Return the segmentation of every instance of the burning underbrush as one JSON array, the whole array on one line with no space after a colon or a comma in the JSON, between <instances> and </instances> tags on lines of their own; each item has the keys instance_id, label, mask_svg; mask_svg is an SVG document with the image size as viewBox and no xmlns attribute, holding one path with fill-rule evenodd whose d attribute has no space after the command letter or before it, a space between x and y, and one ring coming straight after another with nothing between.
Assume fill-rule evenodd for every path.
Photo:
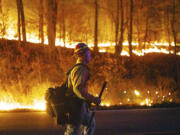
<instances>
[{"instance_id":1,"label":"burning underbrush","mask_svg":"<svg viewBox=\"0 0 180 135\"><path fill-rule=\"evenodd\" d=\"M130 105L134 104L143 106L145 105L150 106L157 103L168 102L179 102L179 95L176 83L174 79L176 74L175 70L175 60L173 55L157 54L150 54L143 56L134 56L133 60L130 60L129 57L124 56L120 58L115 57L113 54L107 53L101 53L97 54L93 54L93 59L89 66L91 70L91 78L89 82L89 89L92 94L98 95L104 80L108 81L107 89L105 91L103 95L102 106L121 105ZM6 41L6 44L0 44L0 49L0 110L24 109L45 110L45 105L44 94L47 88L59 85L65 80L65 72L75 63L75 59L73 56L73 50L61 47L56 47L56 49L50 51L49 47L32 44L27 44L20 46L18 46L16 41ZM179 64L180 63L180 59L178 55Z\"/></svg>"}]
</instances>

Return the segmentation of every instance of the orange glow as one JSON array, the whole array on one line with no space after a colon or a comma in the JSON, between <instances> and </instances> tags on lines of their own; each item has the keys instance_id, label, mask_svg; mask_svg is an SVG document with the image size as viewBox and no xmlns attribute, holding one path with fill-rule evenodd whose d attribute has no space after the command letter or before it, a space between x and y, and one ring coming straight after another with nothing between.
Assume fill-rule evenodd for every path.
<instances>
[{"instance_id":1,"label":"orange glow","mask_svg":"<svg viewBox=\"0 0 180 135\"><path fill-rule=\"evenodd\" d=\"M139 104L142 106L144 106L144 105L148 106L152 106L151 102L152 103L154 102L147 98Z\"/></svg>"},{"instance_id":2,"label":"orange glow","mask_svg":"<svg viewBox=\"0 0 180 135\"><path fill-rule=\"evenodd\" d=\"M0 102L0 111L4 111L18 109L28 109L35 110L39 110L43 111L47 109L46 108L45 101L42 101L34 100L34 103L31 105L24 104L24 105L19 103L15 103L11 102L13 103L4 102Z\"/></svg>"},{"instance_id":3,"label":"orange glow","mask_svg":"<svg viewBox=\"0 0 180 135\"><path fill-rule=\"evenodd\" d=\"M147 53L160 53L169 54L168 47L169 45L170 44L164 41L160 41L162 42L158 42L150 43L151 44L146 43L146 45L148 48L144 50L145 49L139 50L135 49L134 48L133 53L139 56L142 56ZM99 50L99 52L109 52L113 53L114 51L115 43L106 42L104 43L100 43L98 44ZM3 38L11 40L18 40L18 37L14 35L16 35L16 31L12 29L14 29L14 28L12 24L10 24L7 29L7 34L3 36L3 37ZM64 44L63 39L56 38L56 46L60 46L64 47L64 46L68 48L74 48L75 46L78 42L70 42L70 40L68 39L66 39L66 44ZM38 34L34 32L29 33L31 34L27 33L27 41L29 42L36 43L40 43L40 41L38 37ZM129 56L129 52L123 48L122 53L121 51L121 56ZM89 40L91 41L88 41L88 46L91 48L93 48L93 41ZM123 43L123 47L128 47L128 41L124 41ZM47 45L48 44L48 40L46 35L45 37L45 41L43 42ZM138 46L140 45L136 42L134 42L133 41L132 46ZM164 46L166 48L157 48L160 46ZM174 46L174 44L172 41L171 45ZM180 55L180 52L178 52L177 55ZM2 37L2 36L0 36L1 39ZM173 53L172 50L171 53ZM109 49L110 48L112 49Z\"/></svg>"},{"instance_id":4,"label":"orange glow","mask_svg":"<svg viewBox=\"0 0 180 135\"><path fill-rule=\"evenodd\" d=\"M15 90L13 89L18 89L15 86L9 87L8 88L9 91L3 91L3 88L0 87L0 111L5 111L19 109L24 109L37 110L42 111L46 110L46 102L44 98L45 92L51 85L47 82L48 83L39 84L36 86L32 88L32 92L28 95L24 95L24 94L19 92L19 94L17 91L11 92L9 92Z\"/></svg>"},{"instance_id":5,"label":"orange glow","mask_svg":"<svg viewBox=\"0 0 180 135\"><path fill-rule=\"evenodd\" d=\"M112 105L108 102L101 102L100 106L104 106L109 107Z\"/></svg>"},{"instance_id":6,"label":"orange glow","mask_svg":"<svg viewBox=\"0 0 180 135\"><path fill-rule=\"evenodd\" d=\"M134 92L136 96L140 96L140 92L136 90Z\"/></svg>"},{"instance_id":7,"label":"orange glow","mask_svg":"<svg viewBox=\"0 0 180 135\"><path fill-rule=\"evenodd\" d=\"M108 107L111 105L108 103L105 105Z\"/></svg>"},{"instance_id":8,"label":"orange glow","mask_svg":"<svg viewBox=\"0 0 180 135\"><path fill-rule=\"evenodd\" d=\"M39 110L43 111L46 109L44 97L45 90L51 85L48 83L37 87L32 90L33 91L32 95L28 95L27 97L23 95L22 96L18 95L11 95L10 92L2 93L3 89L1 87L0 90L0 110L4 110L23 109L28 109ZM139 49L133 49L133 53L139 56L142 56L147 53L151 53L153 52L158 53L169 54L169 53L168 49L169 45L167 42L163 41L159 42L156 42L148 44L146 43L145 42L147 49L137 50ZM2 35L1 34L0 38L3 38L11 40L18 40L17 33L17 32L14 28L13 24L9 24L6 30L7 34L2 37ZM101 52L107 52L114 53L114 51L115 43L106 42L104 43L99 43L98 45L100 53ZM75 46L78 42L70 42L70 40L66 38L66 44L64 44L63 39L56 38L56 44L57 46L61 46L69 48L74 48ZM36 32L30 32L32 33L27 33L27 41L29 42L36 43L40 43L40 41ZM128 45L128 41L124 41L123 44L123 49L121 53L121 56L129 56L129 54L128 49L124 49L127 48L129 44ZM153 101L148 98L145 98L147 99L141 101L139 105L144 105L151 106L153 102ZM106 102L101 103L101 106L106 106L108 107L112 105L112 104L106 101ZM88 41L89 48L93 48L93 41ZM136 42L133 42L132 45L133 47L137 47L140 45ZM140 92L136 90L134 92L136 96L140 96ZM45 41L43 42L47 45L48 43L47 36L45 36ZM127 100L128 104L129 102L130 104L131 100L129 97ZM159 96L159 92L157 91L154 93ZM126 93L127 95L127 91L123 91L125 95ZM165 99L165 95L162 100L163 102ZM172 41L171 45L174 46L174 44ZM180 52L176 54L180 56ZM164 46L164 49L159 47ZM98 96L98 93L94 95ZM19 100L18 98L23 98ZM171 93L169 93L170 97ZM120 101L120 105L122 104ZM172 101L172 100L173 99L169 100Z\"/></svg>"}]
</instances>

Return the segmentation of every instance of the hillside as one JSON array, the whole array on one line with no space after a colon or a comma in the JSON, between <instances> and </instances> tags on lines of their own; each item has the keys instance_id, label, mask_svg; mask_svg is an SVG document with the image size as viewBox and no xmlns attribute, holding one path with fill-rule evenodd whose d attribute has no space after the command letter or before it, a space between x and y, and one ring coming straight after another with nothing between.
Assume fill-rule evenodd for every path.
<instances>
[{"instance_id":1,"label":"hillside","mask_svg":"<svg viewBox=\"0 0 180 135\"><path fill-rule=\"evenodd\" d=\"M174 55L156 54L148 54L144 56L135 56L131 61L129 57L116 58L113 54L105 53L93 54L93 58L89 66L91 70L91 78L89 82L89 91L95 95L98 94L104 81L108 81L107 89L104 94L103 99L104 97L103 103L106 104L141 104L139 103L149 104L165 102L179 102L179 93L180 93L174 78L176 74L175 69L176 68ZM61 47L57 47L51 51L48 46L40 46L42 45L28 43L20 46L18 46L16 41L1 41L0 48L0 89L1 101L22 103L26 102L29 103L34 102L34 99L39 100L43 100L45 91L48 87L52 87L56 85L60 85L65 78L65 73L75 62L75 58L73 55L73 50ZM134 90L139 91L140 95L135 95ZM178 55L178 63L180 63L180 58Z\"/></svg>"}]
</instances>

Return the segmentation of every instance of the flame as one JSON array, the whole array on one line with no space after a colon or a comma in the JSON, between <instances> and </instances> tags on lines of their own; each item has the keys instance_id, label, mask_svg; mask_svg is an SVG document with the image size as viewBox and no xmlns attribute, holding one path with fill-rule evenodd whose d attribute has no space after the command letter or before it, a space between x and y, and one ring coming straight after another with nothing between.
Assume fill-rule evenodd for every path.
<instances>
[{"instance_id":1,"label":"flame","mask_svg":"<svg viewBox=\"0 0 180 135\"><path fill-rule=\"evenodd\" d=\"M136 90L134 92L136 96L140 96L140 92Z\"/></svg>"},{"instance_id":2,"label":"flame","mask_svg":"<svg viewBox=\"0 0 180 135\"><path fill-rule=\"evenodd\" d=\"M2 88L0 85L0 111L4 111L20 109L25 109L34 110L45 111L46 109L46 102L44 98L45 92L50 86L53 86L48 82L44 82L46 83L38 84L37 82L37 85L31 88L31 92L30 92L27 94L22 93L18 91L15 90L18 89L15 84L12 86L7 86L6 88ZM6 90L4 89L8 89L8 91Z\"/></svg>"},{"instance_id":3,"label":"flame","mask_svg":"<svg viewBox=\"0 0 180 135\"><path fill-rule=\"evenodd\" d=\"M162 41L160 42L149 43L145 43L147 47L149 48L140 50L136 49L133 49L133 53L139 56L142 56L147 53L160 53L169 54L169 50L168 49L169 43L165 42L166 41ZM115 43L107 42L103 43L99 43L98 45L99 49L99 52L109 52L114 53L114 51ZM18 38L19 37L15 36L17 32L14 29L13 31L14 27L13 24L10 24L7 29L7 34L3 36L1 34L0 38L4 38L10 40L18 40ZM66 39L65 45L63 39L57 38L56 39L56 46L60 46L70 48L75 48L75 45L79 42L73 42L68 39ZM42 41L40 41L36 32L30 32L32 33L27 33L27 41L30 42L35 43L39 43ZM128 50L124 49L123 49L120 55L123 56L129 56L129 54ZM91 48L93 48L93 41L91 40L88 41L88 46ZM128 47L129 44L128 41L124 41L123 43L123 47ZM46 35L45 38L44 44L47 45L48 43L48 39ZM132 42L132 46L139 46L139 43L135 42ZM173 41L171 44L171 46L175 46ZM157 48L160 47L163 46L166 48ZM180 55L180 52L178 52L177 55ZM170 52L173 53L173 51Z\"/></svg>"},{"instance_id":4,"label":"flame","mask_svg":"<svg viewBox=\"0 0 180 135\"><path fill-rule=\"evenodd\" d=\"M101 102L100 106L104 106L109 107L112 105L108 102Z\"/></svg>"},{"instance_id":5,"label":"flame","mask_svg":"<svg viewBox=\"0 0 180 135\"><path fill-rule=\"evenodd\" d=\"M46 108L45 104L46 104L45 100L41 98L44 97L39 95L39 93L34 96L31 97L33 101L29 102L27 101L30 100L26 97L24 98L23 103L16 100L15 100L13 95L5 94L1 92L0 93L0 110L4 110L23 109L27 109L40 110L44 111ZM169 43L166 42L162 40L161 42L144 43L142 43L146 45L147 49L137 50L139 49L133 49L133 53L139 56L143 56L147 53L153 53L151 52L160 53L169 54L169 49L168 51ZM8 23L8 27L6 29L6 35L0 35L0 38L2 38L10 40L18 40L17 32L15 27L13 23ZM105 43L100 43L98 44L99 50L99 52L107 52L114 53L115 43L109 42L103 42ZM79 42L74 42L67 38L65 44L64 43L63 39L57 38L56 39L56 45L59 46L70 48L75 48L75 45ZM29 42L36 43L40 43L41 41L39 40L37 32L32 32L30 33L27 32L27 41ZM123 44L123 49L120 55L123 56L129 56L129 53L127 48L129 44L128 41L124 41ZM140 101L140 105L145 105L150 106L154 102L147 98L141 102ZM91 40L87 41L89 47L93 49L93 42L94 41ZM101 103L101 106L106 106L108 107L112 105L110 103L106 101L107 102ZM136 42L133 42L132 45L133 47L137 47L140 45ZM134 92L136 96L137 96L141 95L139 91L135 90ZM48 43L48 39L46 35L45 38L44 44L47 45ZM10 22L14 20L11 16L10 18ZM175 46L173 41L170 46ZM132 101L128 97L127 102L128 102ZM160 92L156 91L156 95L159 97L158 93ZM45 90L48 86L44 88L40 88ZM124 91L124 94L127 94L127 91ZM43 93L45 91L41 90L39 90ZM180 55L180 52L178 52L177 55ZM36 91L38 89L36 89L32 91ZM1 96L1 95L5 95L6 96ZM171 93L169 93L170 97ZM163 48L160 47L163 46ZM171 53L173 53L172 50ZM98 96L98 94L95 95ZM120 104L122 104L121 101ZM163 99L164 100L165 96Z\"/></svg>"},{"instance_id":6,"label":"flame","mask_svg":"<svg viewBox=\"0 0 180 135\"><path fill-rule=\"evenodd\" d=\"M29 105L17 103L9 102L11 103L6 102L2 102L1 100L0 105L0 110L3 111L11 110L20 109L25 109L38 110L42 111L46 110L46 106L45 101L42 101L34 100L34 103L31 105Z\"/></svg>"},{"instance_id":7,"label":"flame","mask_svg":"<svg viewBox=\"0 0 180 135\"><path fill-rule=\"evenodd\" d=\"M107 103L106 106L109 107L110 105L110 103Z\"/></svg>"},{"instance_id":8,"label":"flame","mask_svg":"<svg viewBox=\"0 0 180 135\"><path fill-rule=\"evenodd\" d=\"M147 98L139 104L142 106L146 105L147 106L152 106L151 102L152 103L154 102L152 101L148 98Z\"/></svg>"}]
</instances>

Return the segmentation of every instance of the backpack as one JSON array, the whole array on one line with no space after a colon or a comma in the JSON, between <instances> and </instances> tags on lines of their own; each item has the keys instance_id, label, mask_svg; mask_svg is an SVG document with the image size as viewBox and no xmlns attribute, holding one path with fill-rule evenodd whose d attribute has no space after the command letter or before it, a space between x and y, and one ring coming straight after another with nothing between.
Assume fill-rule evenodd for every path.
<instances>
[{"instance_id":1,"label":"backpack","mask_svg":"<svg viewBox=\"0 0 180 135\"><path fill-rule=\"evenodd\" d=\"M59 125L72 124L76 123L80 116L80 112L81 106L83 102L83 100L78 98L75 94L72 96L71 97L67 96L66 95L66 91L69 89L67 84L68 82L68 77L73 69L75 69L73 68L80 65L85 66L87 65L82 64L78 63L80 64L75 64L66 74L66 81L60 86L58 86L54 88L48 88L45 95L46 104L46 108L48 113L51 117L56 117L57 119L57 124Z\"/></svg>"}]
</instances>

